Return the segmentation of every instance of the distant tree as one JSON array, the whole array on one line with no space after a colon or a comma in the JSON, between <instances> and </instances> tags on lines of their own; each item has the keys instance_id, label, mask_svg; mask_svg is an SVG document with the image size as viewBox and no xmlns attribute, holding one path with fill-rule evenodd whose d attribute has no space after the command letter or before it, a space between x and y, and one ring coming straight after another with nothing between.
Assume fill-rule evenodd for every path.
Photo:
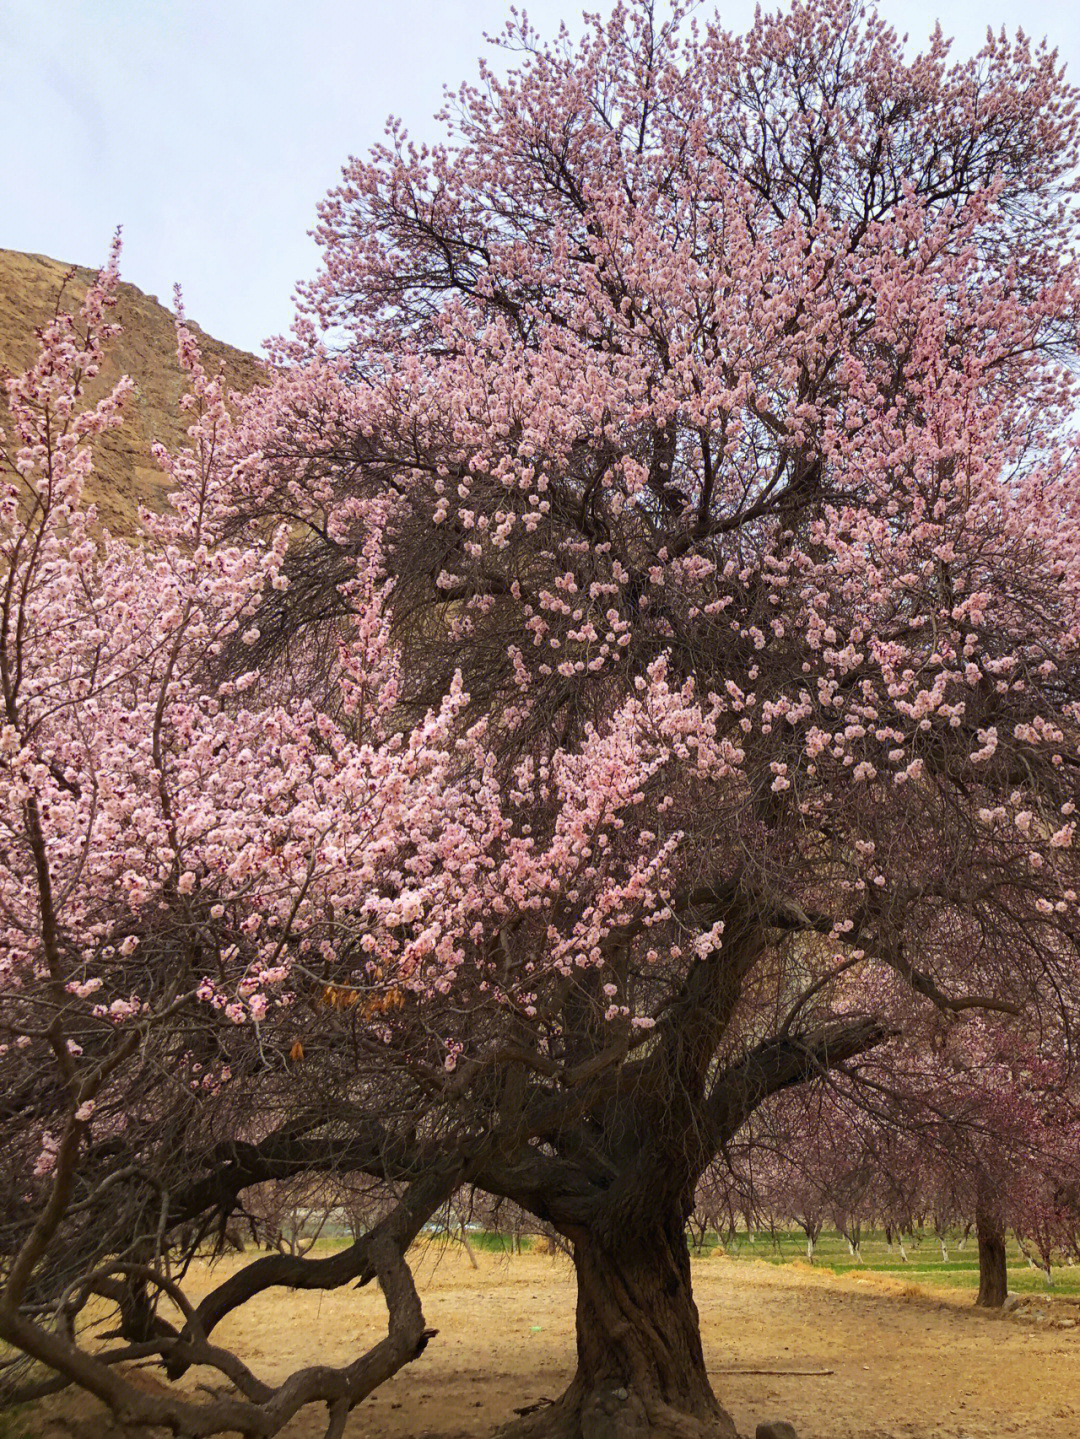
<instances>
[{"instance_id":1,"label":"distant tree","mask_svg":"<svg viewBox=\"0 0 1080 1439\"><path fill-rule=\"evenodd\" d=\"M114 412L78 419L78 372L98 351L58 318L34 371L8 385L13 427L0 549L5 989L6 1218L0 1338L139 1421L191 1434L273 1434L305 1403L325 1403L334 1439L354 1404L421 1350L429 1335L403 1254L409 1241L462 1184L517 1204L572 1244L578 1282L578 1372L560 1402L521 1421L521 1436L734 1436L708 1381L690 1282L686 1227L698 1179L764 1100L805 1083L886 1086L905 1057L978 1013L1009 1015L1060 1064L1078 1009L1076 793L1080 751L1080 536L1074 418L1076 101L1051 53L992 37L975 61L949 66L941 34L912 62L877 16L836 0L809 0L736 36L657 22L650 3L619 6L575 47L511 26L520 68L456 97L454 148L413 149L399 129L321 207L325 264L272 385L249 402L235 430L182 325L179 345L193 383L193 452L172 460L177 506L136 549L99 536L78 503L84 434ZM330 1258L263 1256L190 1306L160 1264L165 1241L180 1224L225 1222L251 1185L337 1171L385 1180L396 1202L355 1245ZM269 1286L328 1287L375 1276L389 1301L389 1337L341 1371L317 1365L269 1386L211 1338L224 1315ZM114 1366L134 1353L218 1367L238 1397L138 1394ZM123 1344L102 1356L81 1345L78 1316L94 1292L116 1299ZM184 1312L179 1334L156 1309L165 1294ZM107 273L88 301L92 322L112 283Z\"/></svg>"},{"instance_id":2,"label":"distant tree","mask_svg":"<svg viewBox=\"0 0 1080 1439\"><path fill-rule=\"evenodd\" d=\"M1066 1035L1040 1036L1036 1043L1021 1018L983 1017L944 1029L926 1046L891 1045L885 1067L867 1083L869 1076L790 1091L762 1107L734 1146L713 1164L699 1188L698 1204L726 1186L753 1196L755 1209L770 1225L795 1223L806 1232L810 1259L822 1228L829 1220L858 1260L862 1226L883 1225L890 1250L905 1231L930 1223L948 1263L950 1236L976 1233L979 1268L978 1306L999 1308L1007 1296L1006 1238L1011 1229L1025 1255L1051 1278L1051 1261L1072 1255L1080 1222L1080 1099L1075 1072L1059 1060L1070 1051Z\"/></svg>"}]
</instances>

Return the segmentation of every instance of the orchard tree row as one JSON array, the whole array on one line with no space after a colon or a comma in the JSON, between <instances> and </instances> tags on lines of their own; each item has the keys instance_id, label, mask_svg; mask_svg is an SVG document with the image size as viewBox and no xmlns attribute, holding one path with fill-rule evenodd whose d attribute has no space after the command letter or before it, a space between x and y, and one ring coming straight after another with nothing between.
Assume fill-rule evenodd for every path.
<instances>
[{"instance_id":1,"label":"orchard tree row","mask_svg":"<svg viewBox=\"0 0 1080 1439\"><path fill-rule=\"evenodd\" d=\"M1029 1045L1008 1034L1002 1048L991 1048L984 1032L974 1050L971 1024L929 1065L922 1063L902 1091L890 1073L891 1094L870 1098L860 1089L806 1087L761 1110L699 1184L690 1231L699 1250L710 1230L736 1251L759 1230L777 1246L779 1230L800 1230L811 1264L822 1232L831 1228L845 1240L851 1258L863 1264L862 1243L870 1231L883 1232L889 1254L904 1264L911 1258L904 1236L921 1245L924 1229L932 1232L945 1264L973 1238L978 1257L978 1305L998 1309L1008 1296L1007 1237L1012 1232L1022 1257L1052 1285L1054 1265L1080 1262L1080 1111L1074 1082L1040 1064Z\"/></svg>"}]
</instances>

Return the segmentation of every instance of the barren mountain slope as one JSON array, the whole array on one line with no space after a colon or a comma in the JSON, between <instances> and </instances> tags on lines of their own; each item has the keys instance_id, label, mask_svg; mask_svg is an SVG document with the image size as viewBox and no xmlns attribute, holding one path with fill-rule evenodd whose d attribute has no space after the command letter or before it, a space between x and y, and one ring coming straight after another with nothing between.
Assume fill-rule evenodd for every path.
<instances>
[{"instance_id":1,"label":"barren mountain slope","mask_svg":"<svg viewBox=\"0 0 1080 1439\"><path fill-rule=\"evenodd\" d=\"M161 510L168 485L150 450L159 441L172 448L185 444L187 421L178 406L186 380L176 361L173 317L165 307L130 284L122 283L114 317L124 328L111 347L103 371L89 393L94 399L125 372L135 381L136 391L125 405L125 425L102 438L98 445L91 494L99 506L102 522L118 534L134 529L136 508L140 503ZM35 356L35 330L49 319L62 292L64 308L77 309L94 271L81 267L71 267L47 257L0 249L0 373L25 369ZM214 370L224 361L229 386L245 391L259 381L259 366L254 356L201 334L207 369Z\"/></svg>"}]
</instances>

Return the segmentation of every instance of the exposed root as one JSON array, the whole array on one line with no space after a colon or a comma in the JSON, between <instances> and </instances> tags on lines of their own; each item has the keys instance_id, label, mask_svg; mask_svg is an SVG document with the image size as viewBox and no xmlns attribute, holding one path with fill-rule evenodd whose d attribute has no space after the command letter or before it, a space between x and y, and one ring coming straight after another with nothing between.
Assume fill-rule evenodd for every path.
<instances>
[{"instance_id":1,"label":"exposed root","mask_svg":"<svg viewBox=\"0 0 1080 1439\"><path fill-rule=\"evenodd\" d=\"M583 1397L573 1384L561 1400L541 1406L530 1406L530 1411L499 1429L493 1439L740 1439L731 1417L717 1405L715 1413L699 1416L680 1411L656 1399L647 1399L621 1387L609 1390L596 1389Z\"/></svg>"}]
</instances>

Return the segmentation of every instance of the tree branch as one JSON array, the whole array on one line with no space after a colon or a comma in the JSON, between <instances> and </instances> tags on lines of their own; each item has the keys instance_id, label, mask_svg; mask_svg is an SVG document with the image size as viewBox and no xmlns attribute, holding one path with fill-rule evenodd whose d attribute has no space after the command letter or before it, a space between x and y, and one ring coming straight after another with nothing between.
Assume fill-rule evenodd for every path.
<instances>
[{"instance_id":1,"label":"tree branch","mask_svg":"<svg viewBox=\"0 0 1080 1439\"><path fill-rule=\"evenodd\" d=\"M708 1100L709 1119L720 1144L729 1140L758 1106L771 1095L791 1086L804 1082L864 1053L896 1034L872 1016L837 1023L798 1035L785 1035L762 1041L740 1062L725 1069L716 1080Z\"/></svg>"}]
</instances>

